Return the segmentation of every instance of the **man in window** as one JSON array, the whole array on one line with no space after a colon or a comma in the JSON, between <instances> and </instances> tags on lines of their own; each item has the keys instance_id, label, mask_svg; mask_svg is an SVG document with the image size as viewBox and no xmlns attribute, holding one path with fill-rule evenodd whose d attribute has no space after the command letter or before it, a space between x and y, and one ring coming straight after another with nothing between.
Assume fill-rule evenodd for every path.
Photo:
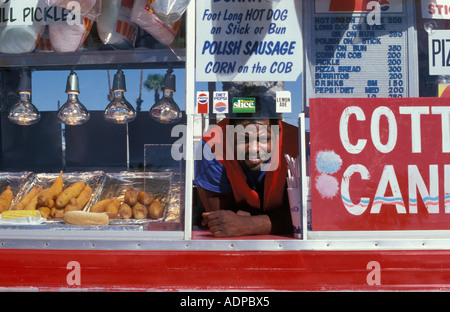
<instances>
[{"instance_id":1,"label":"man in window","mask_svg":"<svg viewBox=\"0 0 450 312\"><path fill-rule=\"evenodd\" d=\"M286 186L287 168L284 153L296 158L299 153L298 128L282 121L281 116L275 113L275 100L271 98L255 97L256 112L252 114L236 114L222 120L203 135L201 147L202 157L195 162L195 183L197 187L199 198L205 210L202 223L212 232L215 237L230 237L261 234L285 234L292 233L292 224Z\"/></svg>"}]
</instances>

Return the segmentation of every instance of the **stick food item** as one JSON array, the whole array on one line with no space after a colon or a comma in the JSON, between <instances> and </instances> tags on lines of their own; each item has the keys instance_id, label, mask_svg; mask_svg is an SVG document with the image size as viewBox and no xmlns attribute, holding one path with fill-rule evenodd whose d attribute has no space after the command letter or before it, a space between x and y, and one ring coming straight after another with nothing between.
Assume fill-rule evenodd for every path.
<instances>
[{"instance_id":1,"label":"stick food item","mask_svg":"<svg viewBox=\"0 0 450 312\"><path fill-rule=\"evenodd\" d=\"M121 219L128 219L132 218L132 208L126 203L122 203L119 208L119 215Z\"/></svg>"},{"instance_id":2,"label":"stick food item","mask_svg":"<svg viewBox=\"0 0 450 312\"><path fill-rule=\"evenodd\" d=\"M12 207L12 210L25 210L26 205L30 202L32 198L33 198L41 192L43 186L41 185L42 186L37 186L32 188L28 193L23 196L21 200Z\"/></svg>"},{"instance_id":3,"label":"stick food item","mask_svg":"<svg viewBox=\"0 0 450 312\"><path fill-rule=\"evenodd\" d=\"M78 204L77 199L78 198L71 198L69 202L69 204L64 207L64 211L65 213L69 211L83 210L82 209L82 207Z\"/></svg>"},{"instance_id":4,"label":"stick food item","mask_svg":"<svg viewBox=\"0 0 450 312\"><path fill-rule=\"evenodd\" d=\"M75 182L64 190L63 189L62 193L57 196L56 201L56 206L59 208L64 208L69 202L71 198L78 197L78 196L84 188L85 186L85 182L83 181L78 181L80 182Z\"/></svg>"},{"instance_id":5,"label":"stick food item","mask_svg":"<svg viewBox=\"0 0 450 312\"><path fill-rule=\"evenodd\" d=\"M50 187L41 191L37 199L39 205L42 206L52 207L55 204L52 205L52 201L54 201L59 194L62 193L64 185L62 177L62 172L61 170L59 175L54 181Z\"/></svg>"},{"instance_id":6,"label":"stick food item","mask_svg":"<svg viewBox=\"0 0 450 312\"><path fill-rule=\"evenodd\" d=\"M145 206L147 206L151 205L154 200L153 197L144 191L140 191L138 194L138 202Z\"/></svg>"},{"instance_id":7,"label":"stick food item","mask_svg":"<svg viewBox=\"0 0 450 312\"><path fill-rule=\"evenodd\" d=\"M108 198L99 201L92 206L89 211L95 213L99 213L104 212L107 206L113 199L112 198Z\"/></svg>"},{"instance_id":8,"label":"stick food item","mask_svg":"<svg viewBox=\"0 0 450 312\"><path fill-rule=\"evenodd\" d=\"M138 202L132 207L133 217L136 219L143 219L147 218L148 212L147 207L146 207L142 204Z\"/></svg>"},{"instance_id":9,"label":"stick food item","mask_svg":"<svg viewBox=\"0 0 450 312\"><path fill-rule=\"evenodd\" d=\"M33 196L25 206L24 209L27 210L35 210L37 208L38 202L37 200L40 193L39 191L39 193Z\"/></svg>"},{"instance_id":10,"label":"stick food item","mask_svg":"<svg viewBox=\"0 0 450 312\"><path fill-rule=\"evenodd\" d=\"M163 211L164 213L163 207L159 200L155 200L148 208L149 216L151 219L158 219L162 217L163 217Z\"/></svg>"},{"instance_id":11,"label":"stick food item","mask_svg":"<svg viewBox=\"0 0 450 312\"><path fill-rule=\"evenodd\" d=\"M57 207L53 207L52 209L51 207L51 211L50 214L52 218L58 219L63 218L64 214L64 209L58 209Z\"/></svg>"},{"instance_id":12,"label":"stick food item","mask_svg":"<svg viewBox=\"0 0 450 312\"><path fill-rule=\"evenodd\" d=\"M154 219L159 219L163 217L164 213L164 208L160 200L155 200L152 195L144 191L138 191L132 187L125 190L123 197L110 197L99 201L92 206L89 211L97 213L102 212L108 213L109 219L119 218L124 219L145 219L149 218Z\"/></svg>"},{"instance_id":13,"label":"stick food item","mask_svg":"<svg viewBox=\"0 0 450 312\"><path fill-rule=\"evenodd\" d=\"M13 193L11 190L9 184L6 189L0 195L0 213L9 209L10 206L13 199Z\"/></svg>"},{"instance_id":14,"label":"stick food item","mask_svg":"<svg viewBox=\"0 0 450 312\"><path fill-rule=\"evenodd\" d=\"M84 208L89 201L93 192L92 188L87 184L86 184L84 188L80 193L76 199L76 203L79 205L80 209L80 210Z\"/></svg>"},{"instance_id":15,"label":"stick food item","mask_svg":"<svg viewBox=\"0 0 450 312\"><path fill-rule=\"evenodd\" d=\"M124 199L124 203L128 204L131 208L133 206L137 203L138 199L138 195L137 191L133 188L132 188L125 190Z\"/></svg>"},{"instance_id":16,"label":"stick food item","mask_svg":"<svg viewBox=\"0 0 450 312\"><path fill-rule=\"evenodd\" d=\"M38 210L43 218L47 218L50 217L51 212L51 208L47 207L39 207Z\"/></svg>"},{"instance_id":17,"label":"stick food item","mask_svg":"<svg viewBox=\"0 0 450 312\"><path fill-rule=\"evenodd\" d=\"M118 217L119 215L119 208L121 204L121 202L119 198L113 198L111 202L107 205L105 209L105 213L110 217L108 218L114 219Z\"/></svg>"}]
</instances>

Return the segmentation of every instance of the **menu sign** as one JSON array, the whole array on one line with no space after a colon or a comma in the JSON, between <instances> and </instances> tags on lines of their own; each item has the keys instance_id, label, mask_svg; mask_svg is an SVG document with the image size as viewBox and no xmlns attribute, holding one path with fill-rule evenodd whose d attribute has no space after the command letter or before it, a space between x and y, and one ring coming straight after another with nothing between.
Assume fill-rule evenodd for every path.
<instances>
[{"instance_id":1,"label":"menu sign","mask_svg":"<svg viewBox=\"0 0 450 312\"><path fill-rule=\"evenodd\" d=\"M312 53L310 57L312 76L312 97L408 97L408 92L408 29L407 17L402 7L402 0L378 1L371 1L359 0L355 1L315 0L315 5L312 23L311 35Z\"/></svg>"},{"instance_id":2,"label":"menu sign","mask_svg":"<svg viewBox=\"0 0 450 312\"><path fill-rule=\"evenodd\" d=\"M293 0L273 1L262 0L244 1L216 0L212 1L197 1L196 8L196 81L296 81L302 71L303 63L303 52L301 26L302 9L302 2Z\"/></svg>"}]
</instances>

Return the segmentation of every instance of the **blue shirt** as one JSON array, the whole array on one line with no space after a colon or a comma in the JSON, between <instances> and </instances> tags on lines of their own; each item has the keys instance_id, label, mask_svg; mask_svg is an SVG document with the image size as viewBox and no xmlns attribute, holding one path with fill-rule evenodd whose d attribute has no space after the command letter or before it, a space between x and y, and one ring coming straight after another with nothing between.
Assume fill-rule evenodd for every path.
<instances>
[{"instance_id":1,"label":"blue shirt","mask_svg":"<svg viewBox=\"0 0 450 312\"><path fill-rule=\"evenodd\" d=\"M232 192L232 188L224 167L214 156L209 145L202 139L202 144L198 144L196 148L196 153L194 183L199 186L210 191L218 193L227 193ZM243 168L244 173L247 177L247 182L250 187L256 191L257 191L261 198L263 198L264 184L265 171L250 172ZM201 146L202 150L199 150Z\"/></svg>"}]
</instances>

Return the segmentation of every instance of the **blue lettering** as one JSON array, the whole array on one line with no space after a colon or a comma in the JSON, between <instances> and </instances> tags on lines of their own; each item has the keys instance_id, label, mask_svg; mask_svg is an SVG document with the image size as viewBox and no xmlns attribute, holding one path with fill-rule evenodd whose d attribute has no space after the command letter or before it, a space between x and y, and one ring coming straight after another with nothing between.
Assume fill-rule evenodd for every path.
<instances>
[{"instance_id":1,"label":"blue lettering","mask_svg":"<svg viewBox=\"0 0 450 312\"><path fill-rule=\"evenodd\" d=\"M213 73L218 74L216 73L223 74L229 74L235 72L236 64L236 62L216 62L214 63L209 61L205 68L205 73Z\"/></svg>"},{"instance_id":2,"label":"blue lettering","mask_svg":"<svg viewBox=\"0 0 450 312\"><path fill-rule=\"evenodd\" d=\"M282 42L278 41L260 41L262 42L257 41L251 42L253 41L247 41L245 45L245 49L243 51L243 55L254 55L252 54L261 55L293 55L295 47L296 41L292 41L290 42L286 41Z\"/></svg>"},{"instance_id":3,"label":"blue lettering","mask_svg":"<svg viewBox=\"0 0 450 312\"><path fill-rule=\"evenodd\" d=\"M270 73L290 73L292 70L293 63L291 62L275 62L271 65L270 69Z\"/></svg>"}]
</instances>

